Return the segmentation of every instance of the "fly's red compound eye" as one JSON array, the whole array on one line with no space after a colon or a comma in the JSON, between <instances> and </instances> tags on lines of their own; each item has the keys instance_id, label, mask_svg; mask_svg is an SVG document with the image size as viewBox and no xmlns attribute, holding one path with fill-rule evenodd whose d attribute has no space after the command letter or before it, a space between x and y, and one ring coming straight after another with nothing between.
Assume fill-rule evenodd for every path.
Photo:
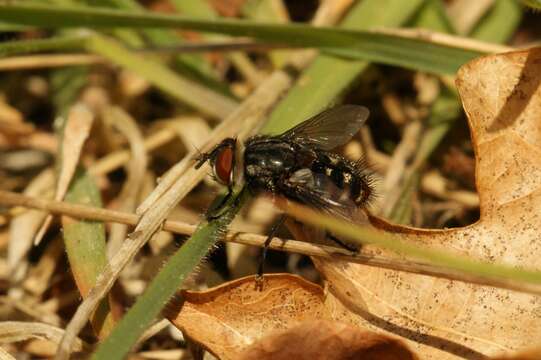
<instances>
[{"instance_id":1,"label":"fly's red compound eye","mask_svg":"<svg viewBox=\"0 0 541 360\"><path fill-rule=\"evenodd\" d=\"M225 185L229 185L232 180L233 164L233 159L234 153L232 147L226 146L219 150L215 157L214 164L214 173L218 181Z\"/></svg>"}]
</instances>

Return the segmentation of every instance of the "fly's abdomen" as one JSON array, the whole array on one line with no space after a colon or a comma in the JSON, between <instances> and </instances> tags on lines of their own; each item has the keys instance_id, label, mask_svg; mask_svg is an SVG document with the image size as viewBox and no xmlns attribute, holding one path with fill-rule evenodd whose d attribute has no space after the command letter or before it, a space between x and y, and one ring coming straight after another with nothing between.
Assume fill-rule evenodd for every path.
<instances>
[{"instance_id":1,"label":"fly's abdomen","mask_svg":"<svg viewBox=\"0 0 541 360\"><path fill-rule=\"evenodd\" d=\"M318 155L318 160L314 162L312 168L314 172L322 174L329 178L339 191L339 197L343 199L345 197L352 201L359 207L367 205L372 195L371 177L364 164L360 162L354 162L346 159L338 155L330 153L327 153Z\"/></svg>"}]
</instances>

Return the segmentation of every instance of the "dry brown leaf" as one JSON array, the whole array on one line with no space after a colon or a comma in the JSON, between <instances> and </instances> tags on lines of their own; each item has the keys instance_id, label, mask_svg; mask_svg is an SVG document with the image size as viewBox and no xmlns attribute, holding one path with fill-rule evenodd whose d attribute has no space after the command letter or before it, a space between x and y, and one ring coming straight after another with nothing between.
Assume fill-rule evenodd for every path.
<instances>
[{"instance_id":1,"label":"dry brown leaf","mask_svg":"<svg viewBox=\"0 0 541 360\"><path fill-rule=\"evenodd\" d=\"M536 348L521 352L518 354L511 355L505 356L500 356L495 358L491 358L491 360L537 360L541 359L541 347L536 347Z\"/></svg>"},{"instance_id":2,"label":"dry brown leaf","mask_svg":"<svg viewBox=\"0 0 541 360\"><path fill-rule=\"evenodd\" d=\"M62 143L61 166L58 176L56 189L54 199L58 201L62 200L67 192L69 185L77 167L83 146L90 133L94 117L91 111L84 104L76 104L70 110L63 133ZM36 245L40 242L47 230L52 220L52 215L48 215L35 237L34 242Z\"/></svg>"},{"instance_id":3,"label":"dry brown leaf","mask_svg":"<svg viewBox=\"0 0 541 360\"><path fill-rule=\"evenodd\" d=\"M356 327L337 322L325 320L313 320L301 324L290 329L272 334L255 343L240 354L239 359L246 360L252 359L267 360L287 360L291 359L304 360L339 360L352 359L375 360L412 360L416 359L415 355L408 350L400 341L378 334L360 329Z\"/></svg>"},{"instance_id":4,"label":"dry brown leaf","mask_svg":"<svg viewBox=\"0 0 541 360\"><path fill-rule=\"evenodd\" d=\"M489 56L472 61L461 68L458 74L457 85L469 120L476 157L476 182L480 197L481 220L471 226L446 230L405 229L397 226L387 226L387 230L402 233L404 240L489 261L539 269L541 246L539 237L541 202L541 89L541 48L532 50ZM370 329L403 336L422 359L478 359L505 353L512 353L529 346L541 337L541 299L536 296L420 275L405 273L353 264L314 259L319 269L328 281L330 292L327 297L327 307L335 319L352 323Z\"/></svg>"},{"instance_id":5,"label":"dry brown leaf","mask_svg":"<svg viewBox=\"0 0 541 360\"><path fill-rule=\"evenodd\" d=\"M163 313L176 326L221 359L238 359L239 353L248 346L267 335L278 330L284 330L307 320L330 319L324 308L323 292L320 287L299 277L286 274L266 275L262 292L256 288L253 276L242 278L203 292L183 291L179 297L171 302Z\"/></svg>"},{"instance_id":6,"label":"dry brown leaf","mask_svg":"<svg viewBox=\"0 0 541 360\"><path fill-rule=\"evenodd\" d=\"M491 360L536 360L541 359L541 348L537 347L536 349L531 350L519 353L519 354L504 356L500 356L495 358L491 358Z\"/></svg>"}]
</instances>

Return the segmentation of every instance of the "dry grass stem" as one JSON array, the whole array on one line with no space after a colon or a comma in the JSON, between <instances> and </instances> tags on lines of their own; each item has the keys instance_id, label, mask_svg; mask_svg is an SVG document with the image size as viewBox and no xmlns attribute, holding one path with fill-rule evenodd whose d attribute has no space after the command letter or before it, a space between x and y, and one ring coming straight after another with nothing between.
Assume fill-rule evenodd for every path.
<instances>
[{"instance_id":1,"label":"dry grass stem","mask_svg":"<svg viewBox=\"0 0 541 360\"><path fill-rule=\"evenodd\" d=\"M421 181L421 189L425 192L441 199L448 200L458 203L467 208L479 208L479 195L475 192L463 190L449 190L447 184L448 180L436 171L431 171L424 175Z\"/></svg>"},{"instance_id":2,"label":"dry grass stem","mask_svg":"<svg viewBox=\"0 0 541 360\"><path fill-rule=\"evenodd\" d=\"M45 54L22 56L13 56L8 58L0 59L0 71L7 71L31 69L56 68L59 67L104 64L111 63L108 59L102 56L93 54L81 54L67 53L65 54ZM224 52L229 51L257 51L266 52L274 49L285 48L290 48L290 46L285 44L263 44L250 39L237 38L231 40L202 43L184 44L160 48L153 48L138 50L134 50L135 53L162 55L170 55L186 53L195 53L220 51Z\"/></svg>"},{"instance_id":3,"label":"dry grass stem","mask_svg":"<svg viewBox=\"0 0 541 360\"><path fill-rule=\"evenodd\" d=\"M118 210L130 213L134 211L137 204L142 187L147 166L147 157L142 134L134 119L119 107L112 107L104 111L104 120L119 130L128 140L132 156L127 165L127 178L116 200ZM107 250L110 258L119 249L127 233L127 226L124 224L115 223L111 227L107 244Z\"/></svg>"},{"instance_id":4,"label":"dry grass stem","mask_svg":"<svg viewBox=\"0 0 541 360\"><path fill-rule=\"evenodd\" d=\"M503 279L496 279L466 274L446 268L425 263L367 253L353 254L345 249L288 239L273 238L270 244L271 249L307 255L327 259L344 261L406 272L426 275L476 284L513 290L540 295L541 291L541 286L536 285L519 283ZM122 223L133 226L138 223L138 215L68 203L29 197L11 192L0 191L0 203L5 205L29 207L79 218ZM266 239L265 235L237 232L233 230L227 234L226 241L247 245L262 247ZM178 221L166 220L163 225L163 230L181 234L190 235L195 231L196 225Z\"/></svg>"},{"instance_id":5,"label":"dry grass stem","mask_svg":"<svg viewBox=\"0 0 541 360\"><path fill-rule=\"evenodd\" d=\"M167 327L171 325L170 321L166 319L161 319L161 320L155 323L147 329L139 339L138 338L137 344L141 344L161 331Z\"/></svg>"},{"instance_id":6,"label":"dry grass stem","mask_svg":"<svg viewBox=\"0 0 541 360\"><path fill-rule=\"evenodd\" d=\"M88 54L55 54L53 55L43 55L21 56L0 59L0 71L7 71L42 68L50 68L70 66L90 65L93 64L105 63L108 61L101 56Z\"/></svg>"},{"instance_id":7,"label":"dry grass stem","mask_svg":"<svg viewBox=\"0 0 541 360\"><path fill-rule=\"evenodd\" d=\"M0 323L0 341L3 343L17 342L34 338L46 339L57 344L59 343L65 331L52 325L36 322L5 321ZM77 338L74 345L76 351L82 351L85 345L83 341Z\"/></svg>"},{"instance_id":8,"label":"dry grass stem","mask_svg":"<svg viewBox=\"0 0 541 360\"><path fill-rule=\"evenodd\" d=\"M104 175L122 166L130 160L130 150L119 150L103 157L88 169L88 172L93 175ZM144 140L144 146L146 151L149 152L175 139L178 135L174 129L168 127L161 129L150 135Z\"/></svg>"},{"instance_id":9,"label":"dry grass stem","mask_svg":"<svg viewBox=\"0 0 541 360\"><path fill-rule=\"evenodd\" d=\"M63 133L61 152L61 164L56 186L54 199L59 200L63 199L67 192L72 178L78 165L83 146L90 133L91 128L94 120L94 115L84 104L76 104L71 109L68 115ZM52 221L52 217L48 216L37 233L33 244L38 245L48 229Z\"/></svg>"},{"instance_id":10,"label":"dry grass stem","mask_svg":"<svg viewBox=\"0 0 541 360\"><path fill-rule=\"evenodd\" d=\"M13 356L1 347L0 348L0 360L16 360Z\"/></svg>"},{"instance_id":11,"label":"dry grass stem","mask_svg":"<svg viewBox=\"0 0 541 360\"><path fill-rule=\"evenodd\" d=\"M468 34L477 23L495 3L495 0L479 0L475 1L465 0L458 0L451 3L447 9L447 11L449 18L458 34L463 35Z\"/></svg>"},{"instance_id":12,"label":"dry grass stem","mask_svg":"<svg viewBox=\"0 0 541 360\"><path fill-rule=\"evenodd\" d=\"M265 77L263 73L259 71L248 56L243 53L233 53L229 55L229 58L238 70L247 81L252 87L256 87L260 85L264 81Z\"/></svg>"},{"instance_id":13,"label":"dry grass stem","mask_svg":"<svg viewBox=\"0 0 541 360\"><path fill-rule=\"evenodd\" d=\"M513 47L485 42L463 37L445 34L424 29L408 29L402 28L400 29L380 29L372 31L375 33L379 33L400 36L405 38L422 40L445 46L453 47L486 53L500 53L515 50Z\"/></svg>"},{"instance_id":14,"label":"dry grass stem","mask_svg":"<svg viewBox=\"0 0 541 360\"><path fill-rule=\"evenodd\" d=\"M422 125L420 121L414 121L407 124L404 130L403 136L401 141L396 148L393 154L383 181L381 193L386 194L385 198L381 197L380 204L381 208L380 213L388 217L400 195L401 188L398 186L404 177L408 161L414 156L419 144L419 140L422 130Z\"/></svg>"},{"instance_id":15,"label":"dry grass stem","mask_svg":"<svg viewBox=\"0 0 541 360\"><path fill-rule=\"evenodd\" d=\"M178 203L205 175L207 171L206 165L197 170L191 166L196 151L192 150L175 168L181 170L167 177L168 181L163 185L165 178L149 197L153 201L145 201L138 210L139 214L143 214L132 236L127 239L97 280L96 285L81 304L66 329L66 334L57 354L57 359L67 359L71 348L71 343L85 323L101 299L109 291L120 272L139 250L161 226L168 214ZM267 112L292 84L292 79L286 71L277 70L266 81L214 130L212 135L203 148L203 151L208 150L211 146L225 137L237 135L240 140L244 139L256 130L262 123ZM183 174L182 179L172 176Z\"/></svg>"}]
</instances>

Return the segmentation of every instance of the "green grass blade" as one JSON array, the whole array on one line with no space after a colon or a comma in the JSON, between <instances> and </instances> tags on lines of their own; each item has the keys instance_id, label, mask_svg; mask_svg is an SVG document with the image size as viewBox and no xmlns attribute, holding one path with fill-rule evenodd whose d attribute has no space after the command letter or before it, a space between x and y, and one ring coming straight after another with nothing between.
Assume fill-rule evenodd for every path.
<instances>
[{"instance_id":1,"label":"green grass blade","mask_svg":"<svg viewBox=\"0 0 541 360\"><path fill-rule=\"evenodd\" d=\"M26 54L43 51L68 50L72 50L81 49L86 36L60 36L44 39L20 40L0 42L0 57L2 57L20 54Z\"/></svg>"},{"instance_id":2,"label":"green grass blade","mask_svg":"<svg viewBox=\"0 0 541 360\"><path fill-rule=\"evenodd\" d=\"M361 60L373 61L425 71L452 74L465 62L482 54L480 51L455 47L434 43L426 40L376 32L329 28L316 28L300 24L278 25L261 24L254 22L227 19L213 20L199 20L178 15L142 14L99 8L54 8L38 5L5 5L0 5L0 19L19 23L44 27L76 27L84 26L97 28L103 27L175 27L199 31L214 32L237 36L252 36L265 41L284 43L294 46L315 47L328 52ZM407 14L405 3L401 2L402 12ZM380 4L380 12L389 10ZM412 1L407 2L419 5L421 0ZM54 23L50 22L51 17L55 19Z\"/></svg>"},{"instance_id":3,"label":"green grass blade","mask_svg":"<svg viewBox=\"0 0 541 360\"><path fill-rule=\"evenodd\" d=\"M223 96L217 96L217 94L198 84L182 78L176 75L175 72L160 63L144 57L139 54L135 54L113 39L100 35L96 34L86 39L85 48L89 51L104 56L113 62L138 74L165 92L177 99L193 107L210 116L222 118L234 110L236 106L236 102Z\"/></svg>"},{"instance_id":4,"label":"green grass blade","mask_svg":"<svg viewBox=\"0 0 541 360\"><path fill-rule=\"evenodd\" d=\"M228 89L224 84L220 82L215 71L206 59L201 54L182 54L174 57L173 63L175 70L190 79L198 82L222 94L232 97ZM178 44L184 41L181 37L170 30L156 29L142 29L141 34L151 43L157 46L166 46ZM147 10L135 0L105 0L101 2L108 6L143 13ZM197 11L193 10L194 6L186 6L183 11L186 15L195 16L199 14ZM200 3L198 2L184 2L190 4ZM93 4L98 6L101 4Z\"/></svg>"},{"instance_id":5,"label":"green grass blade","mask_svg":"<svg viewBox=\"0 0 541 360\"><path fill-rule=\"evenodd\" d=\"M389 216L389 220L397 224L410 225L413 212L413 207L414 195L417 191L419 186L420 174L418 171L414 171L406 180L404 184L400 195Z\"/></svg>"},{"instance_id":6,"label":"green grass blade","mask_svg":"<svg viewBox=\"0 0 541 360\"><path fill-rule=\"evenodd\" d=\"M432 153L445 137L463 110L457 94L449 89L444 89L440 95L432 105L428 121L428 127L422 138L414 161L415 167L412 172L408 173L405 178L401 196L394 206L390 220L403 223L404 206L412 203L404 200L403 196L409 198L411 185L418 172L424 165ZM515 30L519 23L521 15L520 5L513 1L503 0L497 0L486 16L473 29L471 36L476 39L497 42L505 42ZM452 32L451 28L445 14L442 10L441 0L429 0L415 20L415 25L421 27L444 32Z\"/></svg>"},{"instance_id":7,"label":"green grass blade","mask_svg":"<svg viewBox=\"0 0 541 360\"><path fill-rule=\"evenodd\" d=\"M106 254L105 228L103 222L86 220L64 221L63 236L71 270L81 295L85 297L90 289L94 286L97 278L105 267L107 261ZM91 177L84 170L80 169L75 174L65 198L67 202L98 207L102 207L99 190ZM109 307L108 299L103 299L90 320L95 333L101 338L105 338L113 329L115 322Z\"/></svg>"},{"instance_id":8,"label":"green grass blade","mask_svg":"<svg viewBox=\"0 0 541 360\"><path fill-rule=\"evenodd\" d=\"M508 40L516 30L522 18L523 11L521 6L517 1L501 0L496 0L493 6L487 15L482 18L469 36L478 40L487 41L498 43L502 43Z\"/></svg>"},{"instance_id":9,"label":"green grass blade","mask_svg":"<svg viewBox=\"0 0 541 360\"><path fill-rule=\"evenodd\" d=\"M369 62L348 60L320 54L315 61L304 71L300 79L287 95L273 111L266 125L262 131L266 133L280 133L300 122L324 108L334 101L351 86L354 81L367 69ZM379 0L366 0L361 2L353 8L341 26L351 29L360 30L372 27L396 27L403 24L416 14L424 1L415 1L387 0L383 2Z\"/></svg>"},{"instance_id":10,"label":"green grass blade","mask_svg":"<svg viewBox=\"0 0 541 360\"><path fill-rule=\"evenodd\" d=\"M217 219L200 224L196 231L166 263L134 305L122 319L109 337L100 344L92 359L98 360L123 359L144 331L158 315L166 304L179 288L187 277L202 260L214 244L222 238L228 226L245 200L248 192L244 191L237 197L233 196L226 204L223 211Z\"/></svg>"},{"instance_id":11,"label":"green grass blade","mask_svg":"<svg viewBox=\"0 0 541 360\"><path fill-rule=\"evenodd\" d=\"M396 235L382 232L366 226L361 226L339 219L296 205L290 205L286 212L305 223L329 230L332 233L362 244L372 244L392 251L403 256L410 258L419 259L430 264L472 275L498 279L503 279L533 284L541 284L541 271L528 270L501 264L496 264L475 260L465 256L419 246L403 241Z\"/></svg>"},{"instance_id":12,"label":"green grass blade","mask_svg":"<svg viewBox=\"0 0 541 360\"><path fill-rule=\"evenodd\" d=\"M534 9L540 10L541 8L541 0L522 0L523 3L528 6Z\"/></svg>"}]
</instances>

